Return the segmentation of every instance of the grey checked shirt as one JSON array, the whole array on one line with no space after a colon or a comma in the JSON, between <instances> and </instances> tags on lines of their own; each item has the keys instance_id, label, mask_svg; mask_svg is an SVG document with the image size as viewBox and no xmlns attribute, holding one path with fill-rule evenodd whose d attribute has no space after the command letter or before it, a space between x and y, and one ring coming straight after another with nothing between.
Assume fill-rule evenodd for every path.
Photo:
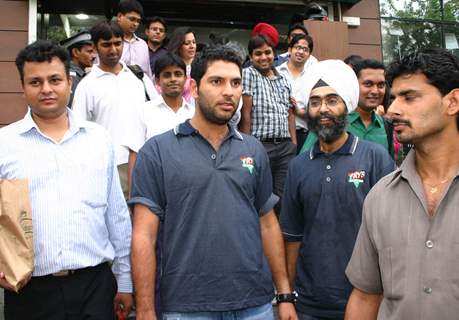
<instances>
[{"instance_id":1,"label":"grey checked shirt","mask_svg":"<svg viewBox=\"0 0 459 320\"><path fill-rule=\"evenodd\" d=\"M243 69L243 94L252 97L253 103L251 117L251 134L260 140L272 138L286 138L290 137L288 122L288 109L292 106L290 100L292 90L288 80L282 76L274 69L275 77L271 79L263 75L252 66Z\"/></svg>"}]
</instances>

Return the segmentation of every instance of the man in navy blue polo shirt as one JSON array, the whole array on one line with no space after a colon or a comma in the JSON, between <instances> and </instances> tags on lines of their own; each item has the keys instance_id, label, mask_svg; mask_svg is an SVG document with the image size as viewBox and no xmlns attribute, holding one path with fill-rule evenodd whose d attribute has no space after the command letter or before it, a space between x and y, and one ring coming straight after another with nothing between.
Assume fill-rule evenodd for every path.
<instances>
[{"instance_id":1,"label":"man in navy blue polo shirt","mask_svg":"<svg viewBox=\"0 0 459 320\"><path fill-rule=\"evenodd\" d=\"M300 320L333 319L343 319L345 307L352 288L345 275L345 268L350 258L361 221L361 212L364 199L371 188L380 178L394 170L394 164L388 153L382 146L359 139L346 131L347 120L346 115L356 107L359 95L357 78L351 68L339 60L326 60L318 63L310 68L305 90L308 94L307 119L308 128L318 135L319 139L310 151L295 158L290 164L283 197L281 224L286 242L287 262L290 280L298 294L297 312Z\"/></svg>"},{"instance_id":2,"label":"man in navy blue polo shirt","mask_svg":"<svg viewBox=\"0 0 459 320\"><path fill-rule=\"evenodd\" d=\"M196 104L195 114L192 119L179 125L175 129L148 140L139 152L133 175L132 191L130 203L134 205L134 222L132 252L133 271L137 308L137 319L156 319L154 312L155 255L154 250L159 222L163 231L161 270L161 301L164 319L215 319L230 318L257 320L273 320L271 301L274 296L273 280L278 292L279 311L282 320L296 320L292 294L286 273L285 255L280 228L273 210L277 197L272 192L272 183L268 157L262 145L253 137L242 134L227 124L235 112L242 92L241 63L236 53L227 47L214 47L206 50L192 62L192 87Z\"/></svg>"}]
</instances>

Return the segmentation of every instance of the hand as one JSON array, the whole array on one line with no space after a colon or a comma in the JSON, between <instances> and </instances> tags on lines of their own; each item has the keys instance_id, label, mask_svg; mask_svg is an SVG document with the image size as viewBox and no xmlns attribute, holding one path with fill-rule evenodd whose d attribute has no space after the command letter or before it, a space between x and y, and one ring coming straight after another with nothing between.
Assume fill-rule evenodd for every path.
<instances>
[{"instance_id":1,"label":"hand","mask_svg":"<svg viewBox=\"0 0 459 320\"><path fill-rule=\"evenodd\" d=\"M118 318L118 319L123 320L127 319L127 317L132 307L133 303L133 298L131 293L122 293L118 292L115 296L114 300L114 304L115 312Z\"/></svg>"},{"instance_id":2,"label":"hand","mask_svg":"<svg viewBox=\"0 0 459 320\"><path fill-rule=\"evenodd\" d=\"M12 291L16 291L14 286L9 283L6 279L5 274L2 272L0 272L0 287L4 288L4 289ZM24 279L20 282L18 284L18 290L24 287L30 280L32 276L32 273L28 273L30 274Z\"/></svg>"},{"instance_id":3,"label":"hand","mask_svg":"<svg viewBox=\"0 0 459 320\"><path fill-rule=\"evenodd\" d=\"M282 320L298 320L298 317L296 313L295 308L293 303L281 303L278 305L279 319Z\"/></svg>"},{"instance_id":4,"label":"hand","mask_svg":"<svg viewBox=\"0 0 459 320\"><path fill-rule=\"evenodd\" d=\"M297 108L297 102L295 98L294 97L290 97L290 102L293 106L293 109L296 110Z\"/></svg>"},{"instance_id":5,"label":"hand","mask_svg":"<svg viewBox=\"0 0 459 320\"><path fill-rule=\"evenodd\" d=\"M136 320L157 320L157 318L154 310L142 311L137 309L136 312Z\"/></svg>"}]
</instances>

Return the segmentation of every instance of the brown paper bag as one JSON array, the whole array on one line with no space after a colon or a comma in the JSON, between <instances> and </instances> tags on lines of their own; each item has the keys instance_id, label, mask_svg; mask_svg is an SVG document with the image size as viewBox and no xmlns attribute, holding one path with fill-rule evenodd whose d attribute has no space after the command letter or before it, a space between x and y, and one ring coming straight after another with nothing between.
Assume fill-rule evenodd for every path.
<instances>
[{"instance_id":1,"label":"brown paper bag","mask_svg":"<svg viewBox=\"0 0 459 320\"><path fill-rule=\"evenodd\" d=\"M24 281L29 277L33 270L34 264L33 238L32 215L29 199L28 184L27 180L0 180L0 269L5 275L6 281L14 286L16 293L24 285Z\"/></svg>"}]
</instances>

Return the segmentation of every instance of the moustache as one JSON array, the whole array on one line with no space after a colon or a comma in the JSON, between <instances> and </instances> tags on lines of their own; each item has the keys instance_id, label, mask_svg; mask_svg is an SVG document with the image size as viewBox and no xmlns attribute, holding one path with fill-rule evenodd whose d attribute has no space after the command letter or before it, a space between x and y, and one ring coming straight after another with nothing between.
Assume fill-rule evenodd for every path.
<instances>
[{"instance_id":1,"label":"moustache","mask_svg":"<svg viewBox=\"0 0 459 320\"><path fill-rule=\"evenodd\" d=\"M411 122L407 120L401 118L395 117L387 117L387 116L383 118L387 121L387 122L393 126L401 124L406 125L410 127L411 127Z\"/></svg>"},{"instance_id":2,"label":"moustache","mask_svg":"<svg viewBox=\"0 0 459 320\"><path fill-rule=\"evenodd\" d=\"M331 120L335 122L339 119L339 116L336 116L328 114L322 114L317 117L317 121L324 120Z\"/></svg>"},{"instance_id":3,"label":"moustache","mask_svg":"<svg viewBox=\"0 0 459 320\"><path fill-rule=\"evenodd\" d=\"M234 108L236 108L237 105L236 104L234 101L222 101L217 104L228 104L232 106Z\"/></svg>"}]
</instances>

